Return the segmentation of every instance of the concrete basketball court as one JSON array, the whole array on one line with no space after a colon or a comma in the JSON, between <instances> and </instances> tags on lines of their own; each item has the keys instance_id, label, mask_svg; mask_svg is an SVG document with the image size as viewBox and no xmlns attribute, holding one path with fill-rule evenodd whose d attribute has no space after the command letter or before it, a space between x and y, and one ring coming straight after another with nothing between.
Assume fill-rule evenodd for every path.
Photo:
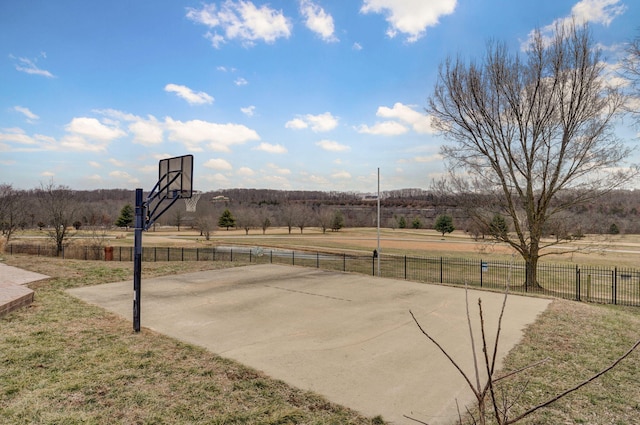
<instances>
[{"instance_id":1,"label":"concrete basketball court","mask_svg":"<svg viewBox=\"0 0 640 425\"><path fill-rule=\"evenodd\" d=\"M404 415L432 424L450 423L457 417L456 398L461 407L474 399L466 383L443 355L420 331L410 316L410 309L424 327L470 375L473 370L465 305L465 293L462 289L305 268L274 265L255 265L142 280L141 313L142 326L192 344L201 346L224 357L231 358L299 388L311 390L334 402L351 408L371 417L378 415L395 424L416 424ZM500 359L521 339L523 329L548 307L549 300L510 295L507 302L499 349ZM131 320L133 290L131 281L68 290L71 294ZM469 302L475 329L476 344L480 339L476 301L481 297L488 334L493 338L504 295L496 293L469 291Z\"/></svg>"}]
</instances>

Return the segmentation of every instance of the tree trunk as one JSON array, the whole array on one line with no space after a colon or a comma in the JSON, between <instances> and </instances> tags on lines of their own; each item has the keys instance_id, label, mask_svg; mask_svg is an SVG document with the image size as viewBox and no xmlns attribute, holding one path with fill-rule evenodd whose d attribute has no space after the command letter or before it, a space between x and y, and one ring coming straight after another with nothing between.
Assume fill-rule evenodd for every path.
<instances>
[{"instance_id":1,"label":"tree trunk","mask_svg":"<svg viewBox=\"0 0 640 425\"><path fill-rule=\"evenodd\" d=\"M534 253L531 253L528 258L525 259L526 276L525 279L525 290L538 290L542 289L537 279L537 269L539 258L538 252Z\"/></svg>"}]
</instances>

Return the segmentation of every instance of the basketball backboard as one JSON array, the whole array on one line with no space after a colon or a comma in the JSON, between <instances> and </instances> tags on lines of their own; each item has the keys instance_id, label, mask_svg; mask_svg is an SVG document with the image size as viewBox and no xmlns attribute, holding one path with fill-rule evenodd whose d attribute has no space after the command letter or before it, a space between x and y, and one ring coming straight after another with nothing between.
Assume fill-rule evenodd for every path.
<instances>
[{"instance_id":1,"label":"basketball backboard","mask_svg":"<svg viewBox=\"0 0 640 425\"><path fill-rule=\"evenodd\" d=\"M162 159L159 163L159 191L169 199L176 198L191 198L192 194L193 164L193 155L184 155L184 156Z\"/></svg>"}]
</instances>

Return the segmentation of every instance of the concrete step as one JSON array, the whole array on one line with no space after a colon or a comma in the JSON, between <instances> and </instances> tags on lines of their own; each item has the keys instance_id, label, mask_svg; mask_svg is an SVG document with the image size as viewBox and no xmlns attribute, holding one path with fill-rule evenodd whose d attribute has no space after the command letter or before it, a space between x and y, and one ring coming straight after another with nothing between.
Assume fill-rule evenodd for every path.
<instances>
[{"instance_id":1,"label":"concrete step","mask_svg":"<svg viewBox=\"0 0 640 425\"><path fill-rule=\"evenodd\" d=\"M18 309L27 306L33 302L34 296L34 291L27 287L10 283L4 283L0 282L0 317Z\"/></svg>"}]
</instances>

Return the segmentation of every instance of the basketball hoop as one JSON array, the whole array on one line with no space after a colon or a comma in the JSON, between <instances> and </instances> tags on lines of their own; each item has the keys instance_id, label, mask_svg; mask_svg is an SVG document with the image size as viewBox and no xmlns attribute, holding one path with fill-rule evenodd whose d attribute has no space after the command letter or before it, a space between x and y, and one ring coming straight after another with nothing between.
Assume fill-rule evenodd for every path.
<instances>
[{"instance_id":1,"label":"basketball hoop","mask_svg":"<svg viewBox=\"0 0 640 425\"><path fill-rule=\"evenodd\" d=\"M196 206L199 199L202 194L202 192L194 190L192 192L192 196L189 198L184 198L187 212L196 212Z\"/></svg>"}]
</instances>

